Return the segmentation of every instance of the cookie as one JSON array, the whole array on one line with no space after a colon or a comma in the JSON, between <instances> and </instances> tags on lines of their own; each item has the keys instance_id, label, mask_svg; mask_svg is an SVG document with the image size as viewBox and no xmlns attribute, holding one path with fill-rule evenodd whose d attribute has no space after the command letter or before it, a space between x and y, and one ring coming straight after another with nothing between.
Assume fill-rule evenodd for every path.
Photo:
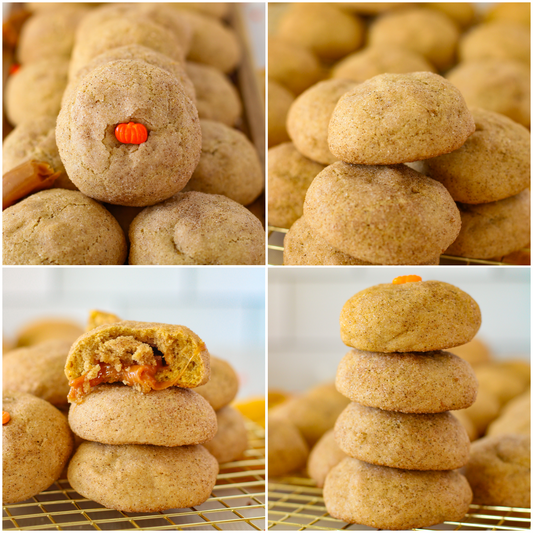
<instances>
[{"instance_id":1,"label":"cookie","mask_svg":"<svg viewBox=\"0 0 533 533\"><path fill-rule=\"evenodd\" d=\"M268 84L268 115L267 119L268 135L268 148L290 141L290 138L287 132L286 123L287 115L290 107L294 101L295 97L289 90L274 80L269 79Z\"/></svg>"},{"instance_id":2,"label":"cookie","mask_svg":"<svg viewBox=\"0 0 533 533\"><path fill-rule=\"evenodd\" d=\"M230 4L226 2L206 2L196 3L180 2L171 4L173 8L180 9L190 10L221 19L226 19L230 11Z\"/></svg>"},{"instance_id":3,"label":"cookie","mask_svg":"<svg viewBox=\"0 0 533 533\"><path fill-rule=\"evenodd\" d=\"M485 505L494 505L529 508L531 500L530 457L530 435L498 435L480 439L472 444L469 462L466 466L465 473L474 495L474 503Z\"/></svg>"},{"instance_id":4,"label":"cookie","mask_svg":"<svg viewBox=\"0 0 533 533\"><path fill-rule=\"evenodd\" d=\"M143 210L132 222L129 234L131 242L129 264L227 264L232 265L265 263L265 233L260 221L243 206L223 196L193 191L179 194L160 204Z\"/></svg>"},{"instance_id":5,"label":"cookie","mask_svg":"<svg viewBox=\"0 0 533 533\"><path fill-rule=\"evenodd\" d=\"M432 260L443 252L456 238L460 229L460 219L458 209L444 186L403 165L395 166L380 166L352 165L339 161L329 166L317 175L308 189L304 205L304 215L309 226L332 246L346 254L374 264L418 264Z\"/></svg>"},{"instance_id":6,"label":"cookie","mask_svg":"<svg viewBox=\"0 0 533 533\"><path fill-rule=\"evenodd\" d=\"M331 151L338 159L352 164L383 165L402 163L422 160L451 152L462 146L475 129L474 120L460 92L449 82L440 76L429 71L403 74L383 74L367 80L342 96L334 110L329 125L328 143Z\"/></svg>"},{"instance_id":7,"label":"cookie","mask_svg":"<svg viewBox=\"0 0 533 533\"><path fill-rule=\"evenodd\" d=\"M489 362L493 357L492 351L489 345L479 337L474 337L472 340L465 344L449 349L450 352L469 362L472 366L483 363Z\"/></svg>"},{"instance_id":8,"label":"cookie","mask_svg":"<svg viewBox=\"0 0 533 533\"><path fill-rule=\"evenodd\" d=\"M464 412L473 423L479 436L483 436L489 424L497 418L501 409L501 404L496 395L487 387L482 383L480 383L476 400L471 406L464 410Z\"/></svg>"},{"instance_id":9,"label":"cookie","mask_svg":"<svg viewBox=\"0 0 533 533\"><path fill-rule=\"evenodd\" d=\"M126 244L124 234L117 221L97 202L79 192L62 189L52 189L36 193L3 211L3 264L69 264L92 265L99 264L114 265L123 264L126 257Z\"/></svg>"},{"instance_id":10,"label":"cookie","mask_svg":"<svg viewBox=\"0 0 533 533\"><path fill-rule=\"evenodd\" d=\"M85 332L87 332L99 326L107 324L111 324L123 321L118 316L113 313L97 310L90 310L86 325Z\"/></svg>"},{"instance_id":11,"label":"cookie","mask_svg":"<svg viewBox=\"0 0 533 533\"><path fill-rule=\"evenodd\" d=\"M218 472L218 462L202 445L172 447L141 445L112 446L93 442L86 442L81 444L69 463L68 480L74 490L86 498L101 504L109 509L114 509L127 512L156 512L168 509L181 509L201 504L208 499L215 485Z\"/></svg>"},{"instance_id":12,"label":"cookie","mask_svg":"<svg viewBox=\"0 0 533 533\"><path fill-rule=\"evenodd\" d=\"M213 438L217 431L217 420L214 411L205 399L192 390L173 387L162 390L153 390L145 394L131 387L116 383L98 385L91 390L81 403L74 403L71 407L68 415L70 427L75 434L85 440L115 445L130 444L146 444L169 447L201 444Z\"/></svg>"},{"instance_id":13,"label":"cookie","mask_svg":"<svg viewBox=\"0 0 533 533\"><path fill-rule=\"evenodd\" d=\"M468 511L472 498L472 492L464 476L454 471L411 471L368 464L353 458L346 458L327 475L324 490L324 498L327 510L331 516L349 523L356 523L381 529L402 530L430 526L446 521L460 521Z\"/></svg>"},{"instance_id":14,"label":"cookie","mask_svg":"<svg viewBox=\"0 0 533 533\"><path fill-rule=\"evenodd\" d=\"M286 419L273 416L269 416L268 421L268 473L269 477L274 477L281 476L300 469L305 466L309 452L308 446L298 429L292 422Z\"/></svg>"},{"instance_id":15,"label":"cookie","mask_svg":"<svg viewBox=\"0 0 533 533\"><path fill-rule=\"evenodd\" d=\"M221 122L229 126L234 126L241 118L243 109L241 100L238 91L226 75L214 67L190 61L187 61L185 66L186 72L193 84L195 89L197 110L200 118Z\"/></svg>"},{"instance_id":16,"label":"cookie","mask_svg":"<svg viewBox=\"0 0 533 533\"><path fill-rule=\"evenodd\" d=\"M325 479L330 470L347 456L339 447L335 440L333 430L330 430L323 435L310 452L307 464L307 471L310 478L314 480L317 486L323 488Z\"/></svg>"},{"instance_id":17,"label":"cookie","mask_svg":"<svg viewBox=\"0 0 533 533\"><path fill-rule=\"evenodd\" d=\"M466 410L456 410L451 413L459 422L463 427L467 433L468 437L471 442L479 438L479 435L474 424L466 412Z\"/></svg>"},{"instance_id":18,"label":"cookie","mask_svg":"<svg viewBox=\"0 0 533 533\"><path fill-rule=\"evenodd\" d=\"M391 354L367 352L354 349L345 355L337 369L336 386L339 392L353 401L366 406L391 411L398 411L404 413L439 413L451 410L465 409L475 402L478 384L474 373L469 365L458 357L446 352L406 353L397 353Z\"/></svg>"},{"instance_id":19,"label":"cookie","mask_svg":"<svg viewBox=\"0 0 533 533\"><path fill-rule=\"evenodd\" d=\"M213 439L203 444L205 448L216 458L219 463L225 463L236 460L242 457L248 446L248 441L246 428L243 417L240 412L229 405L217 411L216 416L218 429L216 434Z\"/></svg>"},{"instance_id":20,"label":"cookie","mask_svg":"<svg viewBox=\"0 0 533 533\"><path fill-rule=\"evenodd\" d=\"M528 387L528 383L522 379L511 369L494 362L483 365L477 366L475 372L481 388L491 392L497 399L501 406L507 404L510 400L523 393Z\"/></svg>"},{"instance_id":21,"label":"cookie","mask_svg":"<svg viewBox=\"0 0 533 533\"><path fill-rule=\"evenodd\" d=\"M346 345L362 350L377 352L425 352L449 348L463 344L471 340L481 326L481 313L478 305L472 297L453 285L439 281L415 281L417 282L379 284L360 291L345 303L340 315L341 337Z\"/></svg>"},{"instance_id":22,"label":"cookie","mask_svg":"<svg viewBox=\"0 0 533 533\"><path fill-rule=\"evenodd\" d=\"M530 27L531 10L527 3L514 2L491 4L483 14L484 18L489 21L498 20L503 20L521 23L526 26Z\"/></svg>"},{"instance_id":23,"label":"cookie","mask_svg":"<svg viewBox=\"0 0 533 533\"><path fill-rule=\"evenodd\" d=\"M264 186L264 180L263 169L256 148L252 143L243 133L220 122L205 119L201 119L202 146L200 160L184 190L185 191L197 191L209 194L216 194L225 196L242 205L250 204L262 193Z\"/></svg>"},{"instance_id":24,"label":"cookie","mask_svg":"<svg viewBox=\"0 0 533 533\"><path fill-rule=\"evenodd\" d=\"M9 414L10 420L3 425L3 443L2 447L3 467L3 504L20 502L28 499L46 489L58 479L71 454L73 446L73 438L65 416L48 402L27 393L3 390L3 411Z\"/></svg>"},{"instance_id":25,"label":"cookie","mask_svg":"<svg viewBox=\"0 0 533 533\"><path fill-rule=\"evenodd\" d=\"M298 96L289 110L287 118L287 131L297 150L303 155L314 161L328 165L338 160L330 151L328 144L328 126L333 112L340 98L346 93L355 87L357 83L347 80L333 79L317 83Z\"/></svg>"},{"instance_id":26,"label":"cookie","mask_svg":"<svg viewBox=\"0 0 533 533\"><path fill-rule=\"evenodd\" d=\"M410 470L453 470L461 467L468 463L470 442L466 431L456 418L449 412L430 414L412 414L386 411L351 402L337 419L335 426L335 438L340 448L349 456L372 464Z\"/></svg>"},{"instance_id":27,"label":"cookie","mask_svg":"<svg viewBox=\"0 0 533 533\"><path fill-rule=\"evenodd\" d=\"M526 128L503 115L477 108L471 109L476 125L476 131L468 138L463 146L451 153L425 160L425 174L443 184L448 190L455 201L470 204L488 203L514 196L530 186L530 135Z\"/></svg>"},{"instance_id":28,"label":"cookie","mask_svg":"<svg viewBox=\"0 0 533 533\"><path fill-rule=\"evenodd\" d=\"M69 389L69 385L64 373L64 367L71 344L69 340L48 340L26 348L19 348L11 351L2 359L3 388L9 390L29 393L45 400L56 406L66 406Z\"/></svg>"},{"instance_id":29,"label":"cookie","mask_svg":"<svg viewBox=\"0 0 533 533\"><path fill-rule=\"evenodd\" d=\"M325 167L321 164L314 161L302 155L292 143L283 143L268 150L268 219L270 225L289 229L295 221L303 215L303 206L307 189L313 180Z\"/></svg>"},{"instance_id":30,"label":"cookie","mask_svg":"<svg viewBox=\"0 0 533 533\"><path fill-rule=\"evenodd\" d=\"M170 197L185 186L198 162L201 149L201 131L196 109L185 93L180 82L165 70L139 60L120 60L110 62L96 68L81 81L76 90L63 105L57 121L56 136L59 153L70 178L83 193L95 199L114 204L133 206L152 205ZM115 133L116 125L130 123L141 124L147 131L146 142L131 144L121 142ZM147 101L153 102L151 106L146 106Z\"/></svg>"},{"instance_id":31,"label":"cookie","mask_svg":"<svg viewBox=\"0 0 533 533\"><path fill-rule=\"evenodd\" d=\"M196 388L195 391L203 397L212 406L215 411L218 411L232 402L237 394L239 386L239 382L237 374L229 362L212 355L210 359L211 365L211 376L207 383Z\"/></svg>"},{"instance_id":32,"label":"cookie","mask_svg":"<svg viewBox=\"0 0 533 533\"><path fill-rule=\"evenodd\" d=\"M72 344L76 339L84 333L83 329L76 321L65 318L46 317L48 318L40 318L27 322L17 331L16 338L16 347L22 347L31 346L53 339L59 339L68 341Z\"/></svg>"},{"instance_id":33,"label":"cookie","mask_svg":"<svg viewBox=\"0 0 533 533\"><path fill-rule=\"evenodd\" d=\"M426 7L442 12L454 21L459 27L462 30L469 28L473 23L477 21L478 16L478 12L474 4L459 2L455 3L447 2L433 2L426 4Z\"/></svg>"},{"instance_id":34,"label":"cookie","mask_svg":"<svg viewBox=\"0 0 533 533\"><path fill-rule=\"evenodd\" d=\"M531 394L529 390L509 401L502 410L499 417L490 424L487 430L487 436L492 436L510 434L531 435Z\"/></svg>"},{"instance_id":35,"label":"cookie","mask_svg":"<svg viewBox=\"0 0 533 533\"><path fill-rule=\"evenodd\" d=\"M80 337L71 347L65 367L65 373L71 386L69 401L79 403L97 384L121 382L145 393L153 389L158 390L176 386L187 388L193 388L206 383L210 376L210 356L203 341L193 332L184 326L147 322L123 321L100 326L89 331Z\"/></svg>"}]
</instances>

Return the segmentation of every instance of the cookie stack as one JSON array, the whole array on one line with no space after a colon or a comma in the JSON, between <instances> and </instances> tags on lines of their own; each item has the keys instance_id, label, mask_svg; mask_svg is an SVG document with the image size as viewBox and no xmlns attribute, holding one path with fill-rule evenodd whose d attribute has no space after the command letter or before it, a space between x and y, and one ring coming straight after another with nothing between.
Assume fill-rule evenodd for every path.
<instances>
[{"instance_id":1,"label":"cookie stack","mask_svg":"<svg viewBox=\"0 0 533 533\"><path fill-rule=\"evenodd\" d=\"M465 465L469 456L469 441L466 431L449 411L468 407L476 400L477 382L469 363L443 350L469 342L480 327L481 315L477 303L468 295L452 285L437 281L422 282L418 276L404 276L389 284L382 284L360 291L344 305L340 318L342 341L354 349L345 356L338 367L336 382L337 390L353 401L338 418L335 428L335 441L348 456L329 472L325 482L324 497L329 514L342 520L383 529L406 529L429 526L448 520L461 520L468 511L472 498L472 492L465 478L455 470Z\"/></svg>"},{"instance_id":2,"label":"cookie stack","mask_svg":"<svg viewBox=\"0 0 533 533\"><path fill-rule=\"evenodd\" d=\"M200 444L213 438L217 429L216 413L204 398L190 389L205 384L210 376L210 356L204 344L198 336L185 327L154 323L122 321L99 326L82 335L72 346L66 364L65 371L71 387L69 398L72 403L69 413L69 423L74 433L87 441L80 445L69 464L68 477L71 486L82 495L112 509L134 512L151 512L174 508L184 508L202 503L209 497L216 482L219 467L216 459Z\"/></svg>"}]
</instances>

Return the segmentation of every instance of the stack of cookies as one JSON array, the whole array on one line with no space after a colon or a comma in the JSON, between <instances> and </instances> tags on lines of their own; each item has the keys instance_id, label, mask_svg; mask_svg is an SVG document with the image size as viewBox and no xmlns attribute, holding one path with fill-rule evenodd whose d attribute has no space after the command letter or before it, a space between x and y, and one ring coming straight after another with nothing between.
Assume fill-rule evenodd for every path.
<instances>
[{"instance_id":1,"label":"stack of cookies","mask_svg":"<svg viewBox=\"0 0 533 533\"><path fill-rule=\"evenodd\" d=\"M452 285L437 281L424 282L417 276L404 276L389 284L382 284L360 291L344 305L340 318L342 341L354 349L345 356L338 367L336 382L338 390L353 401L338 418L335 428L335 441L348 456L331 470L325 481L324 498L329 514L342 520L383 529L406 529L429 526L448 520L461 520L468 511L472 498L472 491L466 479L455 470L465 465L469 457L469 440L466 431L449 411L466 408L476 400L477 382L469 363L443 350L471 341L480 326L481 316L477 303L468 295Z\"/></svg>"}]
</instances>

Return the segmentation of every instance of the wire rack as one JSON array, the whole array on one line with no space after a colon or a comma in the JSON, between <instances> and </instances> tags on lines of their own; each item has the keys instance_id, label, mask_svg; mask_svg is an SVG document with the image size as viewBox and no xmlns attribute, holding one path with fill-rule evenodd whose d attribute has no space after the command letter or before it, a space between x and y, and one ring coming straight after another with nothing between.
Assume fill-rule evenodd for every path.
<instances>
[{"instance_id":1,"label":"wire rack","mask_svg":"<svg viewBox=\"0 0 533 533\"><path fill-rule=\"evenodd\" d=\"M475 259L455 256L441 255L440 262L441 265L518 265L516 264L526 265L530 265L530 249L523 249L499 261L493 260L489 260ZM283 240L289 229L272 226L268 226L268 265L283 265Z\"/></svg>"},{"instance_id":2,"label":"wire rack","mask_svg":"<svg viewBox=\"0 0 533 533\"><path fill-rule=\"evenodd\" d=\"M268 481L268 530L318 530L322 531L339 530L366 530L375 531L374 528L352 524L348 524L332 517L327 513L322 495L322 489L316 487L313 481L306 478L295 477ZM469 512L461 522L448 522L427 528L416 529L420 531L446 530L495 531L525 531L530 530L531 509L489 506L471 505Z\"/></svg>"},{"instance_id":3,"label":"wire rack","mask_svg":"<svg viewBox=\"0 0 533 533\"><path fill-rule=\"evenodd\" d=\"M252 421L246 420L249 445L242 460L220 465L220 472L210 498L201 505L185 509L177 509L154 513L129 513L107 509L99 504L84 498L74 491L66 478L61 478L47 490L28 500L3 507L3 530L117 530L130 529L153 530L265 530L265 434L264 429Z\"/></svg>"}]
</instances>

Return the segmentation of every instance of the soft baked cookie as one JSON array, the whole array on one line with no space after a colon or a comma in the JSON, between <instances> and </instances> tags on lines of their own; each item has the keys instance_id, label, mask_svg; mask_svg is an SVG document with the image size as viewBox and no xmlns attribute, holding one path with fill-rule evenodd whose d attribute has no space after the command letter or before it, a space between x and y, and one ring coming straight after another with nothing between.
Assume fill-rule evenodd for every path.
<instances>
[{"instance_id":1,"label":"soft baked cookie","mask_svg":"<svg viewBox=\"0 0 533 533\"><path fill-rule=\"evenodd\" d=\"M154 512L177 508L181 509L201 504L208 499L215 485L218 472L218 462L202 445L173 447L140 445L129 445L115 446L86 441L80 445L69 463L68 480L74 490L83 496L99 503L110 509L115 509L128 512Z\"/></svg>"},{"instance_id":2,"label":"soft baked cookie","mask_svg":"<svg viewBox=\"0 0 533 533\"><path fill-rule=\"evenodd\" d=\"M268 471L269 477L281 476L304 467L308 458L309 450L306 442L298 429L292 421L282 418L270 415L268 419Z\"/></svg>"},{"instance_id":3,"label":"soft baked cookie","mask_svg":"<svg viewBox=\"0 0 533 533\"><path fill-rule=\"evenodd\" d=\"M328 126L333 112L340 98L357 85L354 81L339 79L333 79L317 83L298 96L290 108L287 118L287 131L297 150L302 154L312 160L325 165L333 163L338 160L330 151L328 144Z\"/></svg>"},{"instance_id":4,"label":"soft baked cookie","mask_svg":"<svg viewBox=\"0 0 533 533\"><path fill-rule=\"evenodd\" d=\"M473 443L471 448L470 459L465 469L465 474L474 494L474 502L479 504L529 508L531 500L530 439L530 435L500 435L496 436L485 437Z\"/></svg>"},{"instance_id":5,"label":"soft baked cookie","mask_svg":"<svg viewBox=\"0 0 533 533\"><path fill-rule=\"evenodd\" d=\"M295 97L288 89L273 79L268 79L268 115L267 119L268 135L268 148L290 141L290 138L287 132L286 123L287 115L290 107L294 101Z\"/></svg>"},{"instance_id":6,"label":"soft baked cookie","mask_svg":"<svg viewBox=\"0 0 533 533\"><path fill-rule=\"evenodd\" d=\"M110 324L123 321L118 316L113 313L106 312L98 310L91 310L88 317L85 330L84 332L87 332L101 325Z\"/></svg>"},{"instance_id":7,"label":"soft baked cookie","mask_svg":"<svg viewBox=\"0 0 533 533\"><path fill-rule=\"evenodd\" d=\"M519 194L499 201L476 205L458 204L461 217L461 230L455 241L448 247L446 254L482 259L498 258L528 246L530 239L530 190L526 189Z\"/></svg>"},{"instance_id":8,"label":"soft baked cookie","mask_svg":"<svg viewBox=\"0 0 533 533\"><path fill-rule=\"evenodd\" d=\"M531 390L528 391L514 398L508 402L502 410L499 417L490 424L487 430L487 435L491 436L509 434L531 435Z\"/></svg>"},{"instance_id":9,"label":"soft baked cookie","mask_svg":"<svg viewBox=\"0 0 533 533\"><path fill-rule=\"evenodd\" d=\"M351 164L384 165L417 161L451 152L459 148L475 130L474 120L460 92L449 82L440 76L429 71L403 74L381 74L361 83L341 97L331 117L328 137L329 149L339 159Z\"/></svg>"},{"instance_id":10,"label":"soft baked cookie","mask_svg":"<svg viewBox=\"0 0 533 533\"><path fill-rule=\"evenodd\" d=\"M227 406L217 411L216 415L217 425L218 429L213 439L203 444L205 448L216 458L219 463L224 463L236 460L242 457L248 446L247 432L243 417L239 411L230 406Z\"/></svg>"},{"instance_id":11,"label":"soft baked cookie","mask_svg":"<svg viewBox=\"0 0 533 533\"><path fill-rule=\"evenodd\" d=\"M368 464L353 458L346 458L330 471L326 479L324 490L324 498L327 509L331 516L349 523L356 523L381 529L404 530L438 524L444 521L457 521L462 519L468 511L472 498L472 492L464 476L455 471L411 471ZM389 504L382 505L385 498Z\"/></svg>"},{"instance_id":12,"label":"soft baked cookie","mask_svg":"<svg viewBox=\"0 0 533 533\"><path fill-rule=\"evenodd\" d=\"M467 361L473 366L479 364L489 362L493 357L492 350L488 344L480 338L476 336L472 340L465 344L449 349L448 351L458 356Z\"/></svg>"},{"instance_id":13,"label":"soft baked cookie","mask_svg":"<svg viewBox=\"0 0 533 533\"><path fill-rule=\"evenodd\" d=\"M453 470L466 465L469 456L470 442L466 431L457 419L449 412L430 414L415 414L387 411L351 402L337 419L335 426L335 438L340 448L349 456L372 464L410 470Z\"/></svg>"},{"instance_id":14,"label":"soft baked cookie","mask_svg":"<svg viewBox=\"0 0 533 533\"><path fill-rule=\"evenodd\" d=\"M80 336L85 332L79 323L73 320L65 318L60 318L48 317L46 318L39 318L25 323L18 330L16 334L16 347L21 347L32 346L39 343L54 339L69 341L71 344Z\"/></svg>"},{"instance_id":15,"label":"soft baked cookie","mask_svg":"<svg viewBox=\"0 0 533 533\"><path fill-rule=\"evenodd\" d=\"M501 404L496 395L487 387L482 383L480 383L476 400L471 406L463 411L467 415L474 425L479 436L483 436L487 428L492 421L496 419L501 409Z\"/></svg>"},{"instance_id":16,"label":"soft baked cookie","mask_svg":"<svg viewBox=\"0 0 533 533\"><path fill-rule=\"evenodd\" d=\"M425 160L425 174L443 184L448 190L455 201L470 204L486 203L504 199L519 193L530 186L530 134L526 128L501 114L477 108L471 108L477 130L468 138L463 146L451 153Z\"/></svg>"},{"instance_id":17,"label":"soft baked cookie","mask_svg":"<svg viewBox=\"0 0 533 533\"><path fill-rule=\"evenodd\" d=\"M62 189L52 189L36 193L3 211L3 264L77 264L86 265L103 264L112 265L123 264L126 257L126 244L124 234L118 223L105 208L95 201L79 192Z\"/></svg>"},{"instance_id":18,"label":"soft baked cookie","mask_svg":"<svg viewBox=\"0 0 533 533\"><path fill-rule=\"evenodd\" d=\"M3 504L14 503L25 500L46 489L58 479L71 454L73 446L73 438L65 416L48 402L27 393L3 390L3 411L8 413L9 421L3 424L3 442L2 446L3 468Z\"/></svg>"},{"instance_id":19,"label":"soft baked cookie","mask_svg":"<svg viewBox=\"0 0 533 533\"><path fill-rule=\"evenodd\" d=\"M72 341L51 339L26 348L20 348L10 351L2 360L3 388L12 391L27 392L45 400L56 406L64 406L68 404L67 398L69 387L64 371L65 364Z\"/></svg>"},{"instance_id":20,"label":"soft baked cookie","mask_svg":"<svg viewBox=\"0 0 533 533\"><path fill-rule=\"evenodd\" d=\"M205 193L223 195L242 205L249 205L260 195L264 187L264 180L263 169L256 148L248 138L243 133L220 122L205 119L201 119L202 146L200 160L183 191L197 191Z\"/></svg>"},{"instance_id":21,"label":"soft baked cookie","mask_svg":"<svg viewBox=\"0 0 533 533\"><path fill-rule=\"evenodd\" d=\"M308 474L315 482L318 487L323 487L327 475L331 469L344 459L346 455L339 447L335 440L333 428L323 435L310 452L307 464L307 470Z\"/></svg>"},{"instance_id":22,"label":"soft baked cookie","mask_svg":"<svg viewBox=\"0 0 533 533\"><path fill-rule=\"evenodd\" d=\"M190 10L221 19L225 19L228 15L230 11L230 4L227 2L197 2L193 3L183 2L178 2L170 4L173 8L180 9Z\"/></svg>"},{"instance_id":23,"label":"soft baked cookie","mask_svg":"<svg viewBox=\"0 0 533 533\"><path fill-rule=\"evenodd\" d=\"M170 197L185 186L198 162L201 149L201 132L196 108L184 91L180 82L167 71L140 60L116 60L96 68L79 83L75 92L64 102L57 121L56 136L59 152L69 176L83 193L93 198L115 204L134 206L152 205ZM146 142L130 144L119 141L115 133L116 125L131 123L142 125L147 131Z\"/></svg>"},{"instance_id":24,"label":"soft baked cookie","mask_svg":"<svg viewBox=\"0 0 533 533\"><path fill-rule=\"evenodd\" d=\"M23 66L15 73L8 77L5 87L5 112L10 123L15 126L23 122L32 120L36 117L46 115L55 117L59 113L63 93L67 85L67 76L69 61L65 58L45 58ZM35 91L36 86L39 90Z\"/></svg>"},{"instance_id":25,"label":"soft baked cookie","mask_svg":"<svg viewBox=\"0 0 533 533\"><path fill-rule=\"evenodd\" d=\"M527 390L529 383L524 380L511 369L501 365L495 362L477 366L475 372L481 388L491 392L497 399L501 407Z\"/></svg>"},{"instance_id":26,"label":"soft baked cookie","mask_svg":"<svg viewBox=\"0 0 533 533\"><path fill-rule=\"evenodd\" d=\"M339 392L353 401L366 406L392 411L407 413L440 413L445 411L464 409L473 404L476 398L478 384L474 373L469 364L458 357L446 352L384 353L367 352L354 349L345 355L337 368L336 386Z\"/></svg>"},{"instance_id":27,"label":"soft baked cookie","mask_svg":"<svg viewBox=\"0 0 533 533\"><path fill-rule=\"evenodd\" d=\"M211 375L209 381L205 384L195 388L195 391L208 401L216 412L232 402L237 394L239 386L239 382L237 374L229 362L212 355L210 359L211 365Z\"/></svg>"},{"instance_id":28,"label":"soft baked cookie","mask_svg":"<svg viewBox=\"0 0 533 533\"><path fill-rule=\"evenodd\" d=\"M320 235L333 247L351 256L376 264L418 264L432 260L439 255L456 239L460 229L460 216L454 201L442 184L428 178L404 165L386 166L352 165L339 161L329 166L317 175L308 189L304 205L304 216L311 229Z\"/></svg>"},{"instance_id":29,"label":"soft baked cookie","mask_svg":"<svg viewBox=\"0 0 533 533\"><path fill-rule=\"evenodd\" d=\"M295 221L303 215L303 204L307 190L312 181L325 167L321 164L309 159L300 153L292 143L288 142L269 149L268 154L268 220L270 225L286 228L290 228Z\"/></svg>"},{"instance_id":30,"label":"soft baked cookie","mask_svg":"<svg viewBox=\"0 0 533 533\"><path fill-rule=\"evenodd\" d=\"M210 356L204 343L195 333L185 326L149 322L123 321L103 325L86 332L71 347L65 367L65 373L71 386L69 401L78 402L91 392L92 388L101 383L109 383L122 382L146 393L153 389L159 390L175 386L187 388L193 388L206 383L210 376Z\"/></svg>"},{"instance_id":31,"label":"soft baked cookie","mask_svg":"<svg viewBox=\"0 0 533 533\"><path fill-rule=\"evenodd\" d=\"M467 433L468 437L471 442L479 438L479 435L474 424L468 415L465 410L456 410L451 413L459 422L463 427Z\"/></svg>"},{"instance_id":32,"label":"soft baked cookie","mask_svg":"<svg viewBox=\"0 0 533 533\"><path fill-rule=\"evenodd\" d=\"M362 350L378 352L425 352L449 348L463 344L471 340L477 332L481 324L481 313L478 305L472 297L453 285L439 281L420 281L404 283L384 283L367 288L355 294L344 305L340 315L341 337L346 345Z\"/></svg>"},{"instance_id":33,"label":"soft baked cookie","mask_svg":"<svg viewBox=\"0 0 533 533\"><path fill-rule=\"evenodd\" d=\"M489 21L496 20L503 20L521 23L527 27L530 27L531 10L529 5L524 2L505 2L501 3L490 4L487 10L482 13L485 19Z\"/></svg>"},{"instance_id":34,"label":"soft baked cookie","mask_svg":"<svg viewBox=\"0 0 533 533\"><path fill-rule=\"evenodd\" d=\"M194 85L196 97L196 104L200 118L221 122L229 126L233 126L240 120L242 113L242 103L238 91L226 75L214 67L197 63L188 60L185 65L186 72Z\"/></svg>"},{"instance_id":35,"label":"soft baked cookie","mask_svg":"<svg viewBox=\"0 0 533 533\"><path fill-rule=\"evenodd\" d=\"M220 195L213 195L192 191L178 194L166 201L142 211L132 222L129 234L131 242L129 264L229 264L265 264L265 233L260 221L244 207L230 199Z\"/></svg>"},{"instance_id":36,"label":"soft baked cookie","mask_svg":"<svg viewBox=\"0 0 533 533\"><path fill-rule=\"evenodd\" d=\"M432 2L425 4L425 6L443 13L453 20L458 25L461 30L465 30L478 20L478 11L476 8L475 4L464 2Z\"/></svg>"},{"instance_id":37,"label":"soft baked cookie","mask_svg":"<svg viewBox=\"0 0 533 533\"><path fill-rule=\"evenodd\" d=\"M98 385L79 403L74 403L71 407L68 415L70 427L74 433L83 439L112 445L133 444L148 444L168 447L201 444L213 438L217 431L217 419L214 411L205 399L192 390L173 387L162 390L153 390L144 394L130 387L115 383Z\"/></svg>"}]
</instances>

